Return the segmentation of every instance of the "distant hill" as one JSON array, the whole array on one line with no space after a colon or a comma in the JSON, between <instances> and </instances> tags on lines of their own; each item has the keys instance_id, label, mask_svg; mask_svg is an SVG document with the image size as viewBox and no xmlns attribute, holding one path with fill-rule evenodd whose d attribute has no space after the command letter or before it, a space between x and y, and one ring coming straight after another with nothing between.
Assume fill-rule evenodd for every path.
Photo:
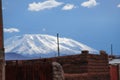
<instances>
[{"instance_id":1,"label":"distant hill","mask_svg":"<svg viewBox=\"0 0 120 80\"><path fill-rule=\"evenodd\" d=\"M10 52L12 53L6 53L5 56L6 60L20 60L25 59L23 60L31 59L28 57L26 57L19 54L14 53Z\"/></svg>"}]
</instances>

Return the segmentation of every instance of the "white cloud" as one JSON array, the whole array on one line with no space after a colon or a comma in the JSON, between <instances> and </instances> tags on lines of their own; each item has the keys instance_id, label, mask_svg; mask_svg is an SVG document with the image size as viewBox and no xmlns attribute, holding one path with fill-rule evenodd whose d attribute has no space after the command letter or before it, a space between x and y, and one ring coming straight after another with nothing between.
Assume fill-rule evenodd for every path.
<instances>
[{"instance_id":1,"label":"white cloud","mask_svg":"<svg viewBox=\"0 0 120 80\"><path fill-rule=\"evenodd\" d=\"M76 8L76 6L72 4L67 4L61 9L64 10L70 10L74 8Z\"/></svg>"},{"instance_id":2,"label":"white cloud","mask_svg":"<svg viewBox=\"0 0 120 80\"><path fill-rule=\"evenodd\" d=\"M117 7L120 8L120 4L118 4Z\"/></svg>"},{"instance_id":3,"label":"white cloud","mask_svg":"<svg viewBox=\"0 0 120 80\"><path fill-rule=\"evenodd\" d=\"M81 6L89 8L96 6L98 3L97 4L96 0L89 0L87 1L82 3Z\"/></svg>"},{"instance_id":4,"label":"white cloud","mask_svg":"<svg viewBox=\"0 0 120 80\"><path fill-rule=\"evenodd\" d=\"M4 28L4 32L12 33L15 32L20 32L19 29L15 28Z\"/></svg>"},{"instance_id":5,"label":"white cloud","mask_svg":"<svg viewBox=\"0 0 120 80\"><path fill-rule=\"evenodd\" d=\"M62 2L58 2L54 0L49 0L42 2L37 2L39 3L34 2L29 4L28 10L33 11L38 11L42 10L49 9L56 7L57 7L63 4Z\"/></svg>"}]
</instances>

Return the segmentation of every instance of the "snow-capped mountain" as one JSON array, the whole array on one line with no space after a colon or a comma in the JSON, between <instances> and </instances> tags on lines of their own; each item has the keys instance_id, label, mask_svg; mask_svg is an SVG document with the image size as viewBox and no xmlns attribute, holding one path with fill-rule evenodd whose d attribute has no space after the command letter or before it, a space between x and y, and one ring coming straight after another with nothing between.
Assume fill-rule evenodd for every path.
<instances>
[{"instance_id":1,"label":"snow-capped mountain","mask_svg":"<svg viewBox=\"0 0 120 80\"><path fill-rule=\"evenodd\" d=\"M57 56L57 38L54 36L49 35L37 34L24 34L26 35L19 36L15 36L10 38L6 40L5 41L5 51L6 55L11 54L9 53L13 53L16 54L14 53L21 55L25 57L35 57L33 58L37 57L35 58L42 57L52 57ZM81 53L81 50L89 50L91 52L96 52L96 50L85 45L81 43L71 39L65 38L59 38L60 54L63 55L68 55Z\"/></svg>"}]
</instances>

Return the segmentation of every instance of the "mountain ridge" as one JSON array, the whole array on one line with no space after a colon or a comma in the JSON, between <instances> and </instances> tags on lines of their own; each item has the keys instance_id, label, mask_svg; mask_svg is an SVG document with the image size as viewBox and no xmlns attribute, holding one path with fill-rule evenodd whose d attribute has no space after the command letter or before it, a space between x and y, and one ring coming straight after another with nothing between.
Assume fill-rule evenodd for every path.
<instances>
[{"instance_id":1,"label":"mountain ridge","mask_svg":"<svg viewBox=\"0 0 120 80\"><path fill-rule=\"evenodd\" d=\"M57 55L57 38L55 36L43 34L24 34L26 35L19 36L15 36L10 38L6 40L5 41L5 53L7 53L7 54L11 52L19 54L23 56L32 57L42 57L40 56L49 57L53 57ZM62 38L59 38L60 50L61 55L66 55L77 54L81 53L82 50L87 50L91 52L95 52L98 51L90 47L88 47L88 46L81 43L72 39L68 38L64 38L66 37Z\"/></svg>"}]
</instances>

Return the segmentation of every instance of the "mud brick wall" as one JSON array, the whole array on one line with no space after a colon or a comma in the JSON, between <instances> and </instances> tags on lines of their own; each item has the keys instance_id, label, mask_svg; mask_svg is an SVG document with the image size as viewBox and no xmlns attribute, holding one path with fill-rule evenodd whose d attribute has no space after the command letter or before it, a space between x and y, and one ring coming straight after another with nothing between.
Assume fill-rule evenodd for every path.
<instances>
[{"instance_id":1,"label":"mud brick wall","mask_svg":"<svg viewBox=\"0 0 120 80\"><path fill-rule=\"evenodd\" d=\"M53 73L52 64L50 63L43 63L40 61L34 60L36 61L32 60L26 60L24 61L7 61L6 64L6 80L53 80Z\"/></svg>"},{"instance_id":2,"label":"mud brick wall","mask_svg":"<svg viewBox=\"0 0 120 80\"><path fill-rule=\"evenodd\" d=\"M61 65L59 63L55 62L50 63L39 61L41 60L20 60L18 61L15 60L11 61L6 61L6 80L65 80L64 76L64 72Z\"/></svg>"},{"instance_id":3,"label":"mud brick wall","mask_svg":"<svg viewBox=\"0 0 120 80\"><path fill-rule=\"evenodd\" d=\"M105 74L100 74L102 73L98 74L90 74L87 73L83 74L65 74L65 80L110 80L110 76Z\"/></svg>"},{"instance_id":4,"label":"mud brick wall","mask_svg":"<svg viewBox=\"0 0 120 80\"><path fill-rule=\"evenodd\" d=\"M5 61L2 59L0 59L0 80L5 80Z\"/></svg>"},{"instance_id":5,"label":"mud brick wall","mask_svg":"<svg viewBox=\"0 0 120 80\"><path fill-rule=\"evenodd\" d=\"M54 62L54 61L59 63L61 64L63 68L65 73L69 73L72 74L77 73L75 74L82 73L100 73L100 72L102 73L109 72L108 57L108 56L104 51L100 51L100 54L89 54L89 52L87 51L82 51L82 53L77 55L73 55L65 56L57 57L45 59L41 59L41 61L46 62Z\"/></svg>"},{"instance_id":6,"label":"mud brick wall","mask_svg":"<svg viewBox=\"0 0 120 80\"><path fill-rule=\"evenodd\" d=\"M27 60L22 61L18 61L17 64L21 65L26 64L32 64L33 66L33 63L36 64L42 63L41 65L45 65L43 63L47 63L58 62L63 68L64 72L65 80L110 80L109 66L108 63L108 56L104 51L100 51L100 54L89 54L89 52L87 51L82 51L82 53L77 55L61 56L60 57L48 58L41 59L31 60L27 61ZM16 62L9 61L5 63L8 65L16 65Z\"/></svg>"},{"instance_id":7,"label":"mud brick wall","mask_svg":"<svg viewBox=\"0 0 120 80\"><path fill-rule=\"evenodd\" d=\"M90 73L105 73L109 72L109 67L108 60L108 56L109 55L105 54L106 53L102 51L101 50L100 55L95 55L89 54L87 58L88 60L88 68L89 66L88 71Z\"/></svg>"},{"instance_id":8,"label":"mud brick wall","mask_svg":"<svg viewBox=\"0 0 120 80\"><path fill-rule=\"evenodd\" d=\"M64 70L65 73L84 73L88 72L88 65L87 67L88 63L86 60L86 56L81 56L83 55L79 56L81 55L72 55L74 56L61 57L57 59L57 63L58 61L62 66Z\"/></svg>"},{"instance_id":9,"label":"mud brick wall","mask_svg":"<svg viewBox=\"0 0 120 80\"><path fill-rule=\"evenodd\" d=\"M89 54L89 52L87 51L82 51L82 53L77 55L64 56L52 58L46 59L42 59L42 61L49 62L53 62L55 61L61 64L63 68L65 75L65 80L110 80L109 66L108 63L108 56L104 51L100 51L100 53L98 54Z\"/></svg>"},{"instance_id":10,"label":"mud brick wall","mask_svg":"<svg viewBox=\"0 0 120 80\"><path fill-rule=\"evenodd\" d=\"M0 79L2 80L2 75L3 63L2 65L3 60L0 59Z\"/></svg>"}]
</instances>

